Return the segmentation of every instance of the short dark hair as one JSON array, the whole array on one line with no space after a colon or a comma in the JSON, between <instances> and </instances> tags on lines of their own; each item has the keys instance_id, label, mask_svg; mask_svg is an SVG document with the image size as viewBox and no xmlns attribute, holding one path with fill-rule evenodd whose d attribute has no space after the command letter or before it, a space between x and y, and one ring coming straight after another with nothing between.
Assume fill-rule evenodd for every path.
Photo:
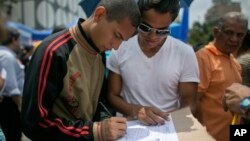
<instances>
[{"instance_id":1,"label":"short dark hair","mask_svg":"<svg viewBox=\"0 0 250 141\"><path fill-rule=\"evenodd\" d=\"M5 45L9 45L12 41L14 39L18 39L20 36L20 34L18 30L14 28L10 27L7 27L6 29L7 35L6 39L0 44Z\"/></svg>"},{"instance_id":2,"label":"short dark hair","mask_svg":"<svg viewBox=\"0 0 250 141\"><path fill-rule=\"evenodd\" d=\"M221 27L225 26L224 25L228 20L235 19L238 21L243 22L245 23L246 29L247 31L248 24L248 20L245 16L245 15L239 12L237 12L231 11L233 12L229 12L222 16L218 21L218 22L217 26L221 28Z\"/></svg>"},{"instance_id":3,"label":"short dark hair","mask_svg":"<svg viewBox=\"0 0 250 141\"><path fill-rule=\"evenodd\" d=\"M142 15L144 11L149 11L147 10L153 9L157 12L162 13L171 13L172 15L172 21L174 21L178 15L179 14L180 6L180 1L178 0L139 0L138 3L138 5L141 13Z\"/></svg>"},{"instance_id":4,"label":"short dark hair","mask_svg":"<svg viewBox=\"0 0 250 141\"><path fill-rule=\"evenodd\" d=\"M107 20L110 21L118 21L118 22L123 20L124 18L129 17L131 20L133 26L136 27L137 27L140 21L140 17L141 17L139 9L135 1L133 0L101 0L97 6L101 6L105 7L107 15Z\"/></svg>"}]
</instances>

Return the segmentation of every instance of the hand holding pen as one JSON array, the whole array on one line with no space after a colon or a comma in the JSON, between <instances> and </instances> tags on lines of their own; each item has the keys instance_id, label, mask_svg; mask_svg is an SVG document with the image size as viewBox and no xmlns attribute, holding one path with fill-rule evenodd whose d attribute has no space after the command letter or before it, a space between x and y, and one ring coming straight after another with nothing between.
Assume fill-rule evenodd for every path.
<instances>
[{"instance_id":1,"label":"hand holding pen","mask_svg":"<svg viewBox=\"0 0 250 141\"><path fill-rule=\"evenodd\" d=\"M250 97L250 88L241 84L237 83L233 83L232 85L227 88L226 89L224 96L222 99L222 104L226 112L227 110L231 111L234 114L233 119L231 123L233 125L237 123L238 121L238 117L240 116L244 117L248 117L248 114L247 114L250 108L250 98L247 97Z\"/></svg>"},{"instance_id":2,"label":"hand holding pen","mask_svg":"<svg viewBox=\"0 0 250 141\"><path fill-rule=\"evenodd\" d=\"M112 117L112 115L107 108L102 102L99 102L99 103L108 114L109 116L110 117L106 119L101 122L102 132L102 136L106 137L105 138L105 140L116 140L121 137L125 135L127 128L127 119L123 117Z\"/></svg>"}]
</instances>

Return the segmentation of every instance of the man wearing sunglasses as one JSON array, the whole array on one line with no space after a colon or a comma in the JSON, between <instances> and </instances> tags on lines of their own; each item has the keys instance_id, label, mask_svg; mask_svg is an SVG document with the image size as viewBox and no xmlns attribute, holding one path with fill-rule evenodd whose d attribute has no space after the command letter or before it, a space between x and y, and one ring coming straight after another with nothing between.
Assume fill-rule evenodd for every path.
<instances>
[{"instance_id":1,"label":"man wearing sunglasses","mask_svg":"<svg viewBox=\"0 0 250 141\"><path fill-rule=\"evenodd\" d=\"M111 54L107 61L107 66L110 71L108 78L109 80L109 89L108 96L111 106L124 116L136 118L146 125L150 125L163 124L168 118L168 113L181 107L190 106L193 111L195 110L193 105L191 105L194 101L194 97L196 93L199 80L198 71L198 66L195 54L192 48L186 44L168 35L170 32L169 27L178 15L180 6L179 4L179 0L139 0L138 3L142 16L142 20L138 27L138 34L126 42L123 42L118 50L112 50Z\"/></svg>"}]
</instances>

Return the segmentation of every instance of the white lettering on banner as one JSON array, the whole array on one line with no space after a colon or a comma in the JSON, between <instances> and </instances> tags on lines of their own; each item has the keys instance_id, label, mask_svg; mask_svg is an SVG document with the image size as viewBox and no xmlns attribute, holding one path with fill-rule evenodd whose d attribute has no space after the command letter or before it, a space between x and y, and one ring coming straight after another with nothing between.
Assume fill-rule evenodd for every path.
<instances>
[{"instance_id":1,"label":"white lettering on banner","mask_svg":"<svg viewBox=\"0 0 250 141\"><path fill-rule=\"evenodd\" d=\"M78 4L81 1L79 0L49 0L47 1L35 1L37 4L35 11L36 11L36 18L38 25L36 23L36 26L42 26L39 28L52 28L57 25L66 24L67 24L75 20L77 20L78 17L85 18L86 18L86 15L84 11Z\"/></svg>"}]
</instances>

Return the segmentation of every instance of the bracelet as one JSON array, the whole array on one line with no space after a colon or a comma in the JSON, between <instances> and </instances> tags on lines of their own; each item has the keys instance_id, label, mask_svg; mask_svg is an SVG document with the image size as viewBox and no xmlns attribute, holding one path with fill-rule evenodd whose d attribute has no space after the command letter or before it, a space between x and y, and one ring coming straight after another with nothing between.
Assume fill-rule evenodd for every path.
<instances>
[{"instance_id":1,"label":"bracelet","mask_svg":"<svg viewBox=\"0 0 250 141\"><path fill-rule=\"evenodd\" d=\"M101 133L102 131L102 140L105 141L106 141L106 137L107 139L106 135L107 123L109 119L104 119L101 123L101 128L102 126L101 130L102 128Z\"/></svg>"},{"instance_id":2,"label":"bracelet","mask_svg":"<svg viewBox=\"0 0 250 141\"><path fill-rule=\"evenodd\" d=\"M102 128L102 122L98 122L98 124L97 129L99 133L98 137L99 141L102 141L104 136L105 136L105 131L103 135Z\"/></svg>"}]
</instances>

